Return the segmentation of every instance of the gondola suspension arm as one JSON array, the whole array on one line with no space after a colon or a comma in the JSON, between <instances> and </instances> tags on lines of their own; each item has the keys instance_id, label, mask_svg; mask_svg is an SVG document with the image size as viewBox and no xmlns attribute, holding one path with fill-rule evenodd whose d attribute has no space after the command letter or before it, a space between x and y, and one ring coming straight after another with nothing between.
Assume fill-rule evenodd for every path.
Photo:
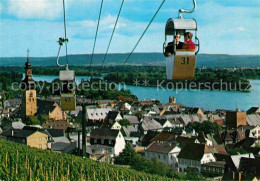
<instances>
[{"instance_id":1,"label":"gondola suspension arm","mask_svg":"<svg viewBox=\"0 0 260 181\"><path fill-rule=\"evenodd\" d=\"M189 10L179 9L179 18L183 18L182 12L183 13L192 13L197 9L197 5L196 0L193 0L193 2L194 6L192 10Z\"/></svg>"}]
</instances>

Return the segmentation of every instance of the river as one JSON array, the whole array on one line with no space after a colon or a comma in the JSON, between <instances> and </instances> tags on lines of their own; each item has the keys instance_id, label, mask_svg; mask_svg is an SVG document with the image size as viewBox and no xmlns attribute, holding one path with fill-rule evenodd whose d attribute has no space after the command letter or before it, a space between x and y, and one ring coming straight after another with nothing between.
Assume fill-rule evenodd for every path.
<instances>
[{"instance_id":1,"label":"river","mask_svg":"<svg viewBox=\"0 0 260 181\"><path fill-rule=\"evenodd\" d=\"M134 86L126 85L125 87L138 97L139 100L158 99L163 103L167 103L170 95L176 97L177 102L182 104L186 106L203 108L205 110L212 110L221 109L234 110L237 108L244 111L248 110L251 106L260 106L260 80L250 80L251 84L252 92L224 91L199 90L176 89L170 90L154 87L148 87ZM50 82L59 77L55 76L34 75L33 78L36 81L45 81ZM82 76L77 76L76 79L77 85L82 79L86 80L90 77Z\"/></svg>"}]
</instances>

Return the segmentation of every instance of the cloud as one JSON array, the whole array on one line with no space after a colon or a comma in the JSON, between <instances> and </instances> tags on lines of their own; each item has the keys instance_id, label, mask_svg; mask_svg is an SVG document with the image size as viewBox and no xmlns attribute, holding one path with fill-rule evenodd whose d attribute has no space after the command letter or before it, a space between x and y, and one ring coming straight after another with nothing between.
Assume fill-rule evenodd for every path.
<instances>
[{"instance_id":1,"label":"cloud","mask_svg":"<svg viewBox=\"0 0 260 181\"><path fill-rule=\"evenodd\" d=\"M227 31L230 32L235 32L239 31L242 32L246 30L244 27L240 26L241 27L232 28Z\"/></svg>"},{"instance_id":2,"label":"cloud","mask_svg":"<svg viewBox=\"0 0 260 181\"><path fill-rule=\"evenodd\" d=\"M9 0L8 9L8 13L14 15L19 18L32 19L54 19L58 17L62 16L62 1L52 0Z\"/></svg>"}]
</instances>

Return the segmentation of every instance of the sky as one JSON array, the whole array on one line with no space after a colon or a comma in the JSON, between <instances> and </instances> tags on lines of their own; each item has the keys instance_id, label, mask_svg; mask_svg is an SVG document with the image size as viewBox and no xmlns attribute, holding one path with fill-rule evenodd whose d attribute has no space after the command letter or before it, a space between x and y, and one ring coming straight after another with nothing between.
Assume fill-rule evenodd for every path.
<instances>
[{"instance_id":1,"label":"sky","mask_svg":"<svg viewBox=\"0 0 260 181\"><path fill-rule=\"evenodd\" d=\"M43 57L56 56L59 48L57 41L60 37L64 37L62 4L62 0L0 0L0 57L24 57L27 53L27 49L30 49L30 56L37 57ZM184 18L195 18L198 25L198 37L200 40L200 53L215 54L246 55L260 55L260 0L197 0L197 10L191 14L183 14ZM66 4L67 35L69 40L68 49L68 54L88 54L92 53L96 28L101 0L65 0ZM126 53L131 51L163 0L125 0L114 36L108 53ZM168 19L178 17L178 9L193 9L193 4L192 0L166 0L164 4L136 49L135 52L162 52L162 45L164 41L164 35L165 25ZM105 53L115 22L122 0L104 0L96 46L95 53ZM64 47L61 54L64 55Z\"/></svg>"}]
</instances>

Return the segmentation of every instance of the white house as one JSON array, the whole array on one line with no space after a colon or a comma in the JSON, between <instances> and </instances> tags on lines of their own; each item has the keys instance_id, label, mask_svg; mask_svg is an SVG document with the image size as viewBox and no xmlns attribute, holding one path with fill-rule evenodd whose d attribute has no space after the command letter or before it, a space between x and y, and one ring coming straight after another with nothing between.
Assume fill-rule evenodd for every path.
<instances>
[{"instance_id":1,"label":"white house","mask_svg":"<svg viewBox=\"0 0 260 181\"><path fill-rule=\"evenodd\" d=\"M256 126L252 129L250 131L250 135L249 133L250 137L251 137L259 139L260 137L260 126L258 125Z\"/></svg>"},{"instance_id":2,"label":"white house","mask_svg":"<svg viewBox=\"0 0 260 181\"><path fill-rule=\"evenodd\" d=\"M193 169L198 173L200 174L201 172L201 164L203 164L211 162L215 162L216 160L212 153L211 152L208 146L205 144L189 143L191 144L186 144L181 150L178 156L179 166L179 171L182 172L187 172L187 169Z\"/></svg>"},{"instance_id":3,"label":"white house","mask_svg":"<svg viewBox=\"0 0 260 181\"><path fill-rule=\"evenodd\" d=\"M111 129L121 130L122 127L117 121L115 122L114 123L111 127Z\"/></svg>"},{"instance_id":4,"label":"white house","mask_svg":"<svg viewBox=\"0 0 260 181\"><path fill-rule=\"evenodd\" d=\"M86 109L87 117L88 119L94 121L101 121L106 119L104 118L106 118L109 111L111 111L111 109L95 108L88 108Z\"/></svg>"},{"instance_id":5,"label":"white house","mask_svg":"<svg viewBox=\"0 0 260 181\"><path fill-rule=\"evenodd\" d=\"M119 121L123 119L119 112L120 111L109 111L107 115L106 120L111 123L114 123L115 121Z\"/></svg>"},{"instance_id":6,"label":"white house","mask_svg":"<svg viewBox=\"0 0 260 181\"><path fill-rule=\"evenodd\" d=\"M145 158L149 160L153 160L151 159L155 158L159 159L157 160L166 164L166 165L178 170L178 161L177 156L181 150L176 143L170 143L172 144L167 143L153 142L145 149Z\"/></svg>"},{"instance_id":7,"label":"white house","mask_svg":"<svg viewBox=\"0 0 260 181\"><path fill-rule=\"evenodd\" d=\"M126 102L120 102L115 106L117 106L119 110L129 110L130 111L132 106L128 103Z\"/></svg>"},{"instance_id":8,"label":"white house","mask_svg":"<svg viewBox=\"0 0 260 181\"><path fill-rule=\"evenodd\" d=\"M113 157L118 156L121 151L125 148L125 140L120 130L112 129L108 129L102 128L104 129L97 128L99 129L93 129L90 134L90 142L92 151L94 155L101 155L109 153L111 157Z\"/></svg>"},{"instance_id":9,"label":"white house","mask_svg":"<svg viewBox=\"0 0 260 181\"><path fill-rule=\"evenodd\" d=\"M164 118L162 119L155 118L156 121L160 123L163 128L173 128L173 126L169 120Z\"/></svg>"}]
</instances>

